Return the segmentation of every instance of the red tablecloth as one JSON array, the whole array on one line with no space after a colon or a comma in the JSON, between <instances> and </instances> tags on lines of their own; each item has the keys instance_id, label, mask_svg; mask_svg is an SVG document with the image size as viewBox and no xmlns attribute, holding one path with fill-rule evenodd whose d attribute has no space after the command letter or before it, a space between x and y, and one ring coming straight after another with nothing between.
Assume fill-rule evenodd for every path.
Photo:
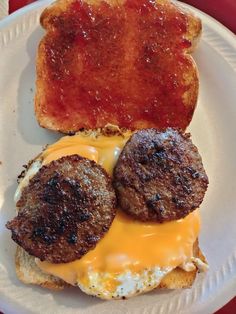
<instances>
[{"instance_id":1,"label":"red tablecloth","mask_svg":"<svg viewBox=\"0 0 236 314\"><path fill-rule=\"evenodd\" d=\"M207 13L215 18L227 27L236 34L236 0L181 0L193 6L194 6ZM35 1L36 0L9 0L9 9L10 13L20 8L25 5ZM236 313L236 297L220 310L215 314L232 314Z\"/></svg>"}]
</instances>

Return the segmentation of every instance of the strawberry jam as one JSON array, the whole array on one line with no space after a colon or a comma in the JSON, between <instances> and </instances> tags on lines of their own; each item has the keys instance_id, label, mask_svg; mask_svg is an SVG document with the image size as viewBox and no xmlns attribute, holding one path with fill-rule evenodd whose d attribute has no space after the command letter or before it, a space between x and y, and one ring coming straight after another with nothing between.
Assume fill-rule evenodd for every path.
<instances>
[{"instance_id":1,"label":"strawberry jam","mask_svg":"<svg viewBox=\"0 0 236 314\"><path fill-rule=\"evenodd\" d=\"M51 119L56 127L62 131L75 131L82 128L91 129L102 127L109 123L132 129L151 127L163 128L170 126L185 129L191 120L195 106L197 95L192 95L192 101L188 102L186 95L192 91L196 93L198 86L197 74L191 59L185 52L191 47L191 42L186 39L188 23L186 14L171 3L156 4L154 0L127 0L121 5L112 6L104 1L97 5L90 5L82 1L74 0L69 5L66 10L58 15L51 15L46 26L48 31L40 48L43 52L44 62L44 70L38 69L38 77L43 81L45 98L40 106L42 111ZM191 78L187 79L190 72ZM195 83L197 88L192 88Z\"/></svg>"}]
</instances>

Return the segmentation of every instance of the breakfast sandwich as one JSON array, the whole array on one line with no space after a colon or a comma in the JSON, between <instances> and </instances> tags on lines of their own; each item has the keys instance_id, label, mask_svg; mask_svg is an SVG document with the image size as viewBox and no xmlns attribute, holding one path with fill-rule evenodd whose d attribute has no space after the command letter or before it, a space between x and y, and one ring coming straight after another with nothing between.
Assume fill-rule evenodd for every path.
<instances>
[{"instance_id":1,"label":"breakfast sandwich","mask_svg":"<svg viewBox=\"0 0 236 314\"><path fill-rule=\"evenodd\" d=\"M144 129L133 133L129 131L122 132L117 128L109 126L98 132L80 132L76 135L63 137L57 142L49 146L37 157L30 164L20 181L15 196L18 215L6 225L12 231L12 239L19 245L16 257L17 274L23 282L36 284L55 289L63 288L67 284L77 286L86 293L106 299L125 298L151 290L157 287L180 288L191 286L198 270L207 270L207 265L198 245L198 238L200 226L199 208L208 185L208 180L197 149L192 143L188 134L169 128L164 131L153 129Z\"/></svg>"},{"instance_id":2,"label":"breakfast sandwich","mask_svg":"<svg viewBox=\"0 0 236 314\"><path fill-rule=\"evenodd\" d=\"M38 49L35 106L36 118L42 127L69 134L53 144L46 146L44 150L28 164L27 168L19 177L19 184L15 194L17 216L6 224L17 244L16 261L16 274L22 282L57 290L70 286L76 286L86 293L106 300L127 298L158 288L174 289L191 287L198 271L205 271L208 265L199 247L200 217L199 209L208 186L208 179L196 146L192 142L189 134L185 130L192 118L196 104L199 84L197 68L190 54L195 47L201 32L201 21L168 0L58 0L41 14L41 23L46 31Z\"/></svg>"}]
</instances>

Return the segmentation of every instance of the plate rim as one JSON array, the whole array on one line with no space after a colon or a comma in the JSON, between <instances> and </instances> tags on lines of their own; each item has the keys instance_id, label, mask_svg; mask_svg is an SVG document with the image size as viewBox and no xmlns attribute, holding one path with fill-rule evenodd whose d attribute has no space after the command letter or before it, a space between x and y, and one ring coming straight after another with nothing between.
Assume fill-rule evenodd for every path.
<instances>
[{"instance_id":1,"label":"plate rim","mask_svg":"<svg viewBox=\"0 0 236 314\"><path fill-rule=\"evenodd\" d=\"M178 3L191 10L195 12L202 17L204 17L203 20L206 24L209 24L209 27L213 29L213 31L217 33L223 39L228 42L232 49L236 52L236 36L227 28L219 22L207 14L189 5L178 2ZM55 0L43 0L30 4L27 6L18 10L9 16L0 21L0 30L6 28L11 27L13 23L19 19L20 21L26 15L31 12L35 13L36 17L38 17L38 13L37 11L49 4ZM232 286L236 285L236 273L231 279L230 283L228 282L228 288L224 288L224 294L228 295L224 297L224 301L219 304L216 309L214 306L214 310L218 309L228 301L232 297L226 297L233 294L236 295L236 288ZM228 62L231 67L236 71L236 60L236 56L232 57L233 63ZM235 259L236 263L236 255L233 251L230 260ZM222 58L228 59L227 53L228 52L224 52ZM214 300L212 300L210 304L214 304ZM209 309L209 303L205 302L207 304ZM7 41L6 46L10 43ZM233 293L233 287L235 291Z\"/></svg>"}]
</instances>

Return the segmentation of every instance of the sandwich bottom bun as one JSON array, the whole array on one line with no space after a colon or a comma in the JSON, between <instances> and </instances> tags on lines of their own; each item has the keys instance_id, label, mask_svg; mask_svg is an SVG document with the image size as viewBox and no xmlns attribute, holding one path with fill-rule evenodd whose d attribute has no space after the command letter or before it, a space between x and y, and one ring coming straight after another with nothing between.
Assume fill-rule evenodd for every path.
<instances>
[{"instance_id":1,"label":"sandwich bottom bun","mask_svg":"<svg viewBox=\"0 0 236 314\"><path fill-rule=\"evenodd\" d=\"M16 253L16 272L19 279L26 284L33 284L54 290L61 290L68 286L77 286L88 295L92 295L104 299L122 299L127 298L150 291L156 288L175 289L191 287L198 271L207 271L208 265L199 247L197 238L198 234L198 212L187 224L189 230L187 235L194 233L194 237L189 235L190 243L190 249L188 249L188 258L180 259L178 255L182 255L184 251L180 246L176 256L178 260L183 261L163 267L158 266L158 262L154 262L151 267L146 267L144 262L141 267L137 268L133 267L124 267L118 271L113 271L104 264L105 259L101 259L104 248L98 252L98 258L104 263L101 269L85 266L86 263L92 260L91 255L85 263L78 259L79 264L53 264L46 262L42 262L33 256L29 255L24 249L18 246ZM29 181L43 165L66 155L78 154L84 157L94 160L105 168L107 172L111 175L115 164L122 149L132 134L132 131L122 130L109 124L107 127L101 130L80 132L73 136L67 136L62 138L56 143L46 147L44 151L28 164L28 169L20 177L20 181L15 196L16 203L20 198L22 190L29 182ZM152 247L145 249L146 254L151 254ZM194 232L190 231L192 225L196 229ZM121 242L125 239L121 238L118 242ZM127 230L130 225L124 226ZM90 252L96 252L96 248ZM129 237L133 236L131 231ZM160 245L164 247L166 243ZM113 243L114 239L108 244ZM67 275L73 273L73 276ZM82 259L87 256L88 252ZM79 274L84 271L83 275ZM135 229L134 236L137 229Z\"/></svg>"}]
</instances>

